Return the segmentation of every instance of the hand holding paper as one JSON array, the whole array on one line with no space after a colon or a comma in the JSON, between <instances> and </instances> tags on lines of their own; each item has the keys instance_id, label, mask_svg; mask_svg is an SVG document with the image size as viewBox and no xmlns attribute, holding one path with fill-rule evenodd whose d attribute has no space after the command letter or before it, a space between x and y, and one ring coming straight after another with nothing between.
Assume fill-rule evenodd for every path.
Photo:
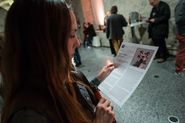
<instances>
[{"instance_id":1,"label":"hand holding paper","mask_svg":"<svg viewBox=\"0 0 185 123\"><path fill-rule=\"evenodd\" d=\"M110 73L114 68L114 65L112 61L111 60L108 60L107 59L106 64L99 73L97 77L98 80L101 81L105 79Z\"/></svg>"}]
</instances>

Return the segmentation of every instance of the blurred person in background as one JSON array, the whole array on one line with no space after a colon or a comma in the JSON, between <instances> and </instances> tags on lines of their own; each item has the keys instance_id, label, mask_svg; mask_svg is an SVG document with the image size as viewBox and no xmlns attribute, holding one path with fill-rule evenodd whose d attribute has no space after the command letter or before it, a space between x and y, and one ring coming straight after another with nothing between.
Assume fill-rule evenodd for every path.
<instances>
[{"instance_id":1,"label":"blurred person in background","mask_svg":"<svg viewBox=\"0 0 185 123\"><path fill-rule=\"evenodd\" d=\"M110 15L111 15L110 11L107 11L105 16L104 19L104 32L106 32L107 24L107 20ZM111 52L115 57L116 55L116 53L111 39L109 39L109 43Z\"/></svg>"},{"instance_id":2,"label":"blurred person in background","mask_svg":"<svg viewBox=\"0 0 185 123\"><path fill-rule=\"evenodd\" d=\"M149 24L148 30L149 36L149 38L151 38L154 45L159 47L159 48L156 54L156 58L158 59L158 63L162 63L165 62L168 56L168 53L166 45L165 38L168 38L169 30L169 26L170 12L170 8L168 4L162 1L158 0L149 0L150 5L153 6L152 10L150 14L150 16L148 20Z\"/></svg>"},{"instance_id":3,"label":"blurred person in background","mask_svg":"<svg viewBox=\"0 0 185 123\"><path fill-rule=\"evenodd\" d=\"M185 69L185 0L179 0L178 4L176 5L175 12L175 19L177 31L177 35L176 38L180 45L176 55L176 64L175 62L176 69L176 73L181 74Z\"/></svg>"},{"instance_id":4,"label":"blurred person in background","mask_svg":"<svg viewBox=\"0 0 185 123\"><path fill-rule=\"evenodd\" d=\"M120 14L117 14L118 10L117 6L112 6L110 11L111 13L112 14L108 17L107 21L106 30L106 37L110 40L111 40L112 43L115 51L115 56L116 56L118 52L120 47L123 40L124 31L123 28L125 26L127 26L127 24L126 20L124 16Z\"/></svg>"}]
</instances>

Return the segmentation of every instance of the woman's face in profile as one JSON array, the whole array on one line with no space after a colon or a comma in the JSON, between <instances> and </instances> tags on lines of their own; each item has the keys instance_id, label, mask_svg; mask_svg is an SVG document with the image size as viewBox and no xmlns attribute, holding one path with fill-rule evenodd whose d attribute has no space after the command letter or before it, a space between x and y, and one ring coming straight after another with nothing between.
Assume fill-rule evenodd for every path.
<instances>
[{"instance_id":1,"label":"woman's face in profile","mask_svg":"<svg viewBox=\"0 0 185 123\"><path fill-rule=\"evenodd\" d=\"M70 12L72 24L70 35L68 41L68 49L70 60L74 57L75 49L79 47L80 47L80 40L79 42L78 38L76 34L77 30L77 25L75 16L73 12L71 10Z\"/></svg>"}]
</instances>

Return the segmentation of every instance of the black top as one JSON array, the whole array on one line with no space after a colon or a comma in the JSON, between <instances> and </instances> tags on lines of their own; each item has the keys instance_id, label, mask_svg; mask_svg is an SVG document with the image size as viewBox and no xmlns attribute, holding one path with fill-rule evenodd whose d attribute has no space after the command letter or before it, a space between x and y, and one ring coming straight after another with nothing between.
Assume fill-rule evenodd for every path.
<instances>
[{"instance_id":1,"label":"black top","mask_svg":"<svg viewBox=\"0 0 185 123\"><path fill-rule=\"evenodd\" d=\"M169 22L168 22L170 18L170 9L168 4L162 1L160 1L158 5L158 6L153 7L151 12L150 14L150 18L148 19L154 18L155 20L155 22L154 23L150 23L149 26L148 30L149 34L149 38L153 38L162 37L160 38L166 37L166 38L168 37L169 29Z\"/></svg>"},{"instance_id":2,"label":"black top","mask_svg":"<svg viewBox=\"0 0 185 123\"><path fill-rule=\"evenodd\" d=\"M127 26L127 22L124 16L120 14L112 14L108 17L107 22L106 33L106 37L113 40L121 40L123 38L124 32L123 27L126 26Z\"/></svg>"}]
</instances>

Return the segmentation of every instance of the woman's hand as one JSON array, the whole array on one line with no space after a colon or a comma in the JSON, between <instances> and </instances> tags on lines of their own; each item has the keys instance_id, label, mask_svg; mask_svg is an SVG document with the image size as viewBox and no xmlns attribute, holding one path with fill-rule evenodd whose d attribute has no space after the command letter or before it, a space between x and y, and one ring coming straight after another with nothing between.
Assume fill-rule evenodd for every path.
<instances>
[{"instance_id":1,"label":"woman's hand","mask_svg":"<svg viewBox=\"0 0 185 123\"><path fill-rule=\"evenodd\" d=\"M154 23L156 21L154 20L156 19L153 18L149 19L150 24L151 23Z\"/></svg>"},{"instance_id":2,"label":"woman's hand","mask_svg":"<svg viewBox=\"0 0 185 123\"><path fill-rule=\"evenodd\" d=\"M112 123L115 119L115 113L113 111L113 107L111 106L111 102L108 100L104 98L101 98L99 102L96 107L95 118L95 123Z\"/></svg>"},{"instance_id":3,"label":"woman's hand","mask_svg":"<svg viewBox=\"0 0 185 123\"><path fill-rule=\"evenodd\" d=\"M115 67L113 63L109 61L107 64L107 65L104 66L101 70L96 78L100 81L104 80L110 73Z\"/></svg>"}]
</instances>

